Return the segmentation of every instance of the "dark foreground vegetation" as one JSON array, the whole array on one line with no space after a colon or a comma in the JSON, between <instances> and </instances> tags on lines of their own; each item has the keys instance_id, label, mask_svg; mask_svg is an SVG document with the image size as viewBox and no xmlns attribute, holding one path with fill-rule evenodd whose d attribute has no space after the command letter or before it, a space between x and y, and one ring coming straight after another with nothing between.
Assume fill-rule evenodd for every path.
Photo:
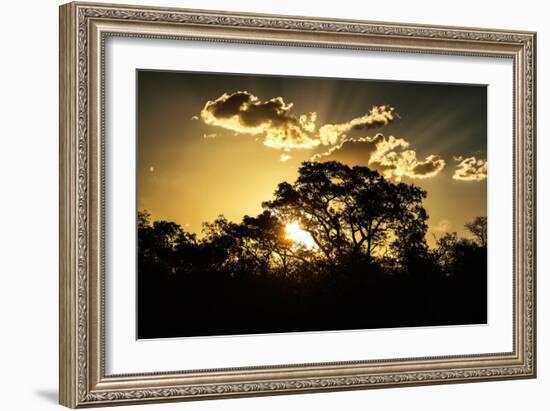
<instances>
[{"instance_id":1,"label":"dark foreground vegetation","mask_svg":"<svg viewBox=\"0 0 550 411\"><path fill-rule=\"evenodd\" d=\"M203 236L199 239L173 222L151 220L146 212L138 213L138 338L148 338L336 330L486 323L487 270L486 217L478 217L466 226L472 238L458 238L456 233L448 233L437 239L436 246L430 249L426 243L427 217L422 202L427 193L414 185L391 182L366 167L349 167L336 162L304 162L295 183L279 183L272 201L263 203L264 211L256 217L245 216L241 223L233 223L221 216L215 221L204 225ZM288 233L288 224L300 227L306 240L297 240Z\"/></svg>"}]
</instances>

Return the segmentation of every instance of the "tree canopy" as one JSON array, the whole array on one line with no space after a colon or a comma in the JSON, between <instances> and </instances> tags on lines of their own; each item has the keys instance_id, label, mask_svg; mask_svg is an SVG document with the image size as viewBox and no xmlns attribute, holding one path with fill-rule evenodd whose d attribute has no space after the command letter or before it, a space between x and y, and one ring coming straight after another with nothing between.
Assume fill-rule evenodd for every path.
<instances>
[{"instance_id":1,"label":"tree canopy","mask_svg":"<svg viewBox=\"0 0 550 411\"><path fill-rule=\"evenodd\" d=\"M138 234L139 308L146 318L159 307L169 303L172 311L178 312L211 301L212 306L219 306L220 314L244 304L264 313L288 312L287 327L280 318L276 326L256 325L253 330L288 330L297 320L301 325L294 328L337 328L338 319L326 320L333 325L319 325L322 315L329 319L335 314L325 312L327 302L341 304L339 310L354 304L371 305L384 301L406 306L409 298L424 296L423 310L414 321L396 313L383 315L377 319L356 319L356 326L370 325L393 326L424 320L435 321L442 316L451 322L474 313L466 309L460 316L450 304L458 298L474 293L478 311L484 313L486 276L487 218L479 216L465 225L473 239L461 239L454 233L448 233L437 239L436 246L430 249L426 242L428 216L422 204L428 193L415 185L387 180L376 171L362 166L351 167L331 160L331 162L303 162L293 183L282 182L276 188L272 199L262 203L263 212L256 216L244 216L241 222L233 222L220 215L215 221L205 223L200 237L184 230L176 223L164 221L152 221L146 212L138 212ZM304 314L314 309L319 311L314 320L298 320L290 316L291 310ZM251 327L239 322L234 330L246 332ZM155 335L159 333L142 326L143 335ZM196 325L197 333L208 334L203 325ZM439 314L435 313L433 298L439 300ZM427 294L427 290L441 294L437 297ZM159 301L159 296L168 294L165 301ZM263 300L256 300L257 293L263 295Z\"/></svg>"}]
</instances>

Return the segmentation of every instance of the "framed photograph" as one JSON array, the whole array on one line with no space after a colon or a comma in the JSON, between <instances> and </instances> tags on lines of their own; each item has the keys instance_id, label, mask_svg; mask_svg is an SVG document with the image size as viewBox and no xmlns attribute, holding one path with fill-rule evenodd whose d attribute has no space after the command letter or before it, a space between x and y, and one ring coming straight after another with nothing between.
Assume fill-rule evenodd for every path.
<instances>
[{"instance_id":1,"label":"framed photograph","mask_svg":"<svg viewBox=\"0 0 550 411\"><path fill-rule=\"evenodd\" d=\"M536 377L535 284L535 32L478 29L84 3L70 3L60 7L60 403L70 408L138 403L527 378Z\"/></svg>"}]
</instances>

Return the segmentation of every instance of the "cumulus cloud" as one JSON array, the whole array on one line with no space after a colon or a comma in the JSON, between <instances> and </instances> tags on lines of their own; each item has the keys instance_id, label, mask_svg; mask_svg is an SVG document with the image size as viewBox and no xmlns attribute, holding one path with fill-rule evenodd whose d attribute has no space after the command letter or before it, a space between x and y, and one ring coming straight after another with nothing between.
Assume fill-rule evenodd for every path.
<instances>
[{"instance_id":1,"label":"cumulus cloud","mask_svg":"<svg viewBox=\"0 0 550 411\"><path fill-rule=\"evenodd\" d=\"M387 105L374 106L364 115L343 123L323 125L320 129L316 131L317 112L298 115L293 112L293 103L288 103L281 97L275 97L263 102L256 96L246 91L238 91L231 94L225 93L216 99L206 102L200 113L200 118L205 124L221 127L239 134L248 134L263 137L263 144L269 147L279 149L310 149L320 145L332 146L341 142L351 130L364 130L387 125L398 116L394 112L394 108Z\"/></svg>"},{"instance_id":2,"label":"cumulus cloud","mask_svg":"<svg viewBox=\"0 0 550 411\"><path fill-rule=\"evenodd\" d=\"M391 136L387 137L379 133L372 137L366 137L347 139L338 145L331 148L326 152L312 157L313 161L335 160L355 165L366 165L380 172L384 177L399 181L404 177L415 179L420 179L434 177L445 167L445 160L438 156L431 155L422 160L417 158L417 152L409 148L411 144L404 139Z\"/></svg>"},{"instance_id":3,"label":"cumulus cloud","mask_svg":"<svg viewBox=\"0 0 550 411\"><path fill-rule=\"evenodd\" d=\"M286 151L280 157L280 161L285 162L291 158L288 152L293 149L311 149L324 146L328 148L324 153L314 155L311 160L318 161L338 159L348 164L366 165L377 170L386 177L399 181L404 177L421 179L436 176L445 166L445 160L434 154L419 160L415 151L411 149L408 140L391 136L387 137L379 133L372 137L350 137L351 131L366 130L386 126L398 118L394 108L388 105L373 106L367 113L343 123L324 124L317 130L317 112L298 115L293 112L293 103L287 102L281 97L275 97L265 101L246 91L238 91L231 94L225 93L214 100L207 101L200 113L200 118L205 124L220 127L238 134L248 134L263 142L265 146Z\"/></svg>"},{"instance_id":4,"label":"cumulus cloud","mask_svg":"<svg viewBox=\"0 0 550 411\"><path fill-rule=\"evenodd\" d=\"M466 158L459 156L453 159L459 163L453 175L453 179L464 181L481 181L487 178L487 160L477 159L474 156Z\"/></svg>"},{"instance_id":5,"label":"cumulus cloud","mask_svg":"<svg viewBox=\"0 0 550 411\"><path fill-rule=\"evenodd\" d=\"M339 143L351 130L365 130L388 125L391 122L396 118L397 114L394 113L394 108L386 105L380 106L373 106L368 113L344 123L334 124L324 124L319 130L319 137L323 145L333 145Z\"/></svg>"},{"instance_id":6,"label":"cumulus cloud","mask_svg":"<svg viewBox=\"0 0 550 411\"><path fill-rule=\"evenodd\" d=\"M251 93L244 91L239 91L232 94L225 93L213 101L208 101L200 112L200 117L205 124L217 126L242 134L264 135L263 143L268 147L281 149L288 148L312 148L320 144L319 139L314 135L317 116L315 112L297 116L292 111L293 103L286 103L282 97L276 97L266 101L262 101Z\"/></svg>"}]
</instances>

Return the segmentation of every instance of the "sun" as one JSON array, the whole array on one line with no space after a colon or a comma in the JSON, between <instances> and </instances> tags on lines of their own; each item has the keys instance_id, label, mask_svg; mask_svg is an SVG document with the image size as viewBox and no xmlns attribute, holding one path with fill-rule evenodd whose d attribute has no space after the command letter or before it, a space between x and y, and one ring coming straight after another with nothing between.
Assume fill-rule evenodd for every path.
<instances>
[{"instance_id":1,"label":"sun","mask_svg":"<svg viewBox=\"0 0 550 411\"><path fill-rule=\"evenodd\" d=\"M300 228L298 222L294 221L294 222L286 224L285 228L285 232L286 238L290 240L303 246L308 249L313 249L316 245L310 233Z\"/></svg>"}]
</instances>

